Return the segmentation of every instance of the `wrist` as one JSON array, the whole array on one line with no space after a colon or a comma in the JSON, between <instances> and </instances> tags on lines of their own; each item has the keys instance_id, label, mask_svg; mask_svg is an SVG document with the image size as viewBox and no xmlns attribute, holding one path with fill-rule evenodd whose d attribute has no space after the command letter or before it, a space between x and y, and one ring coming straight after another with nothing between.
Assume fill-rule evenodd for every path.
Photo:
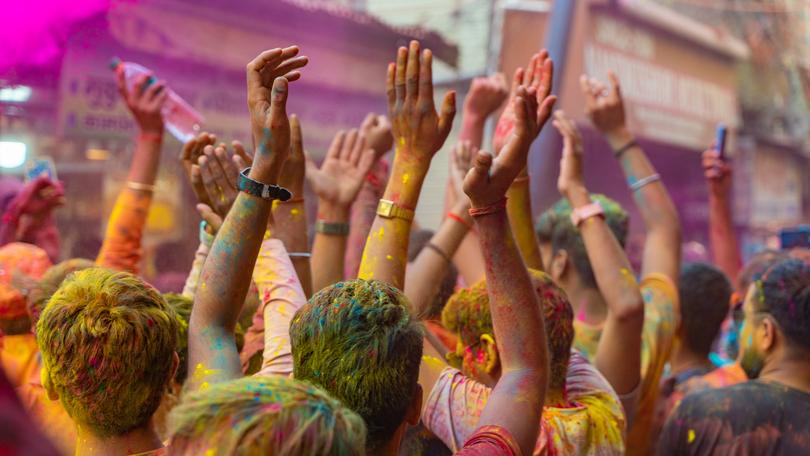
<instances>
[{"instance_id":1,"label":"wrist","mask_svg":"<svg viewBox=\"0 0 810 456\"><path fill-rule=\"evenodd\" d=\"M482 127L485 123L488 116L487 114L483 114L469 107L465 104L462 115L462 123L466 128L466 126L473 127Z\"/></svg>"},{"instance_id":2,"label":"wrist","mask_svg":"<svg viewBox=\"0 0 810 456\"><path fill-rule=\"evenodd\" d=\"M574 209L585 206L591 203L590 194L585 186L581 184L575 184L563 189L562 193Z\"/></svg>"},{"instance_id":3,"label":"wrist","mask_svg":"<svg viewBox=\"0 0 810 456\"><path fill-rule=\"evenodd\" d=\"M339 204L329 201L319 199L317 219L322 221L332 223L346 223L349 221L350 207L345 205Z\"/></svg>"},{"instance_id":4,"label":"wrist","mask_svg":"<svg viewBox=\"0 0 810 456\"><path fill-rule=\"evenodd\" d=\"M627 126L622 126L605 133L605 136L612 149L616 150L624 146L630 142L634 137L626 127Z\"/></svg>"}]
</instances>

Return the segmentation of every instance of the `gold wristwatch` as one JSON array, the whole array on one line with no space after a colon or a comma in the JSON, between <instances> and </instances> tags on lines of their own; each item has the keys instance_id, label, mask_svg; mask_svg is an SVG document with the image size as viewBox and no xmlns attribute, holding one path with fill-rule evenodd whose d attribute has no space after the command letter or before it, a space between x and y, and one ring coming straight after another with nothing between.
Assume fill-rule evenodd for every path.
<instances>
[{"instance_id":1,"label":"gold wristwatch","mask_svg":"<svg viewBox=\"0 0 810 456\"><path fill-rule=\"evenodd\" d=\"M385 218L398 218L410 221L414 219L415 211L398 206L393 201L382 199L379 202L376 214Z\"/></svg>"}]
</instances>

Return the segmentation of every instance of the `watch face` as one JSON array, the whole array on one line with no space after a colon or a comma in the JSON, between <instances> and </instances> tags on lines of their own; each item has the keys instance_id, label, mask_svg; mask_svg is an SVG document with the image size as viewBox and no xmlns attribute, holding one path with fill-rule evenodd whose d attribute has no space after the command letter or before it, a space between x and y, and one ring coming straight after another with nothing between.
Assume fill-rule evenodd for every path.
<instances>
[{"instance_id":1,"label":"watch face","mask_svg":"<svg viewBox=\"0 0 810 456\"><path fill-rule=\"evenodd\" d=\"M393 202L385 200L380 200L378 207L377 214L383 217L391 218L394 208Z\"/></svg>"}]
</instances>

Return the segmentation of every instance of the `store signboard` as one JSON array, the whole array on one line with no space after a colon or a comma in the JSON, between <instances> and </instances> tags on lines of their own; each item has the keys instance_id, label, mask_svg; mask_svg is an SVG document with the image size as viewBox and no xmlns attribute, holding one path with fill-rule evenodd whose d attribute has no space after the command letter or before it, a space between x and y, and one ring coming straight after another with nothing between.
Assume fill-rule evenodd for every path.
<instances>
[{"instance_id":1,"label":"store signboard","mask_svg":"<svg viewBox=\"0 0 810 456\"><path fill-rule=\"evenodd\" d=\"M602 81L608 81L608 70L615 71L621 83L629 122L634 132L642 137L702 151L712 140L716 123L722 122L733 128L740 124L737 104L733 66L730 61L712 53L670 38L662 33L655 33L631 22L608 14L594 12L589 17L590 25L587 29L583 50L583 73Z\"/></svg>"}]
</instances>

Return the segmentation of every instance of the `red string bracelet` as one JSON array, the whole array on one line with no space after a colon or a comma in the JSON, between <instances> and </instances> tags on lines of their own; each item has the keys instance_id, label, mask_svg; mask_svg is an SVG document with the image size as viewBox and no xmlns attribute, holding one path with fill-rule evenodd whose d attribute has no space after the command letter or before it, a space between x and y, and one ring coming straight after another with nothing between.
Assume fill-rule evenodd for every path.
<instances>
[{"instance_id":1,"label":"red string bracelet","mask_svg":"<svg viewBox=\"0 0 810 456\"><path fill-rule=\"evenodd\" d=\"M469 229L471 230L473 229L473 225L459 215L453 212L449 212L445 215L449 218L465 226Z\"/></svg>"},{"instance_id":2,"label":"red string bracelet","mask_svg":"<svg viewBox=\"0 0 810 456\"><path fill-rule=\"evenodd\" d=\"M469 209L469 214L474 217L491 214L505 210L506 206L507 198L504 197L499 201L491 205L482 207L473 208Z\"/></svg>"}]
</instances>

